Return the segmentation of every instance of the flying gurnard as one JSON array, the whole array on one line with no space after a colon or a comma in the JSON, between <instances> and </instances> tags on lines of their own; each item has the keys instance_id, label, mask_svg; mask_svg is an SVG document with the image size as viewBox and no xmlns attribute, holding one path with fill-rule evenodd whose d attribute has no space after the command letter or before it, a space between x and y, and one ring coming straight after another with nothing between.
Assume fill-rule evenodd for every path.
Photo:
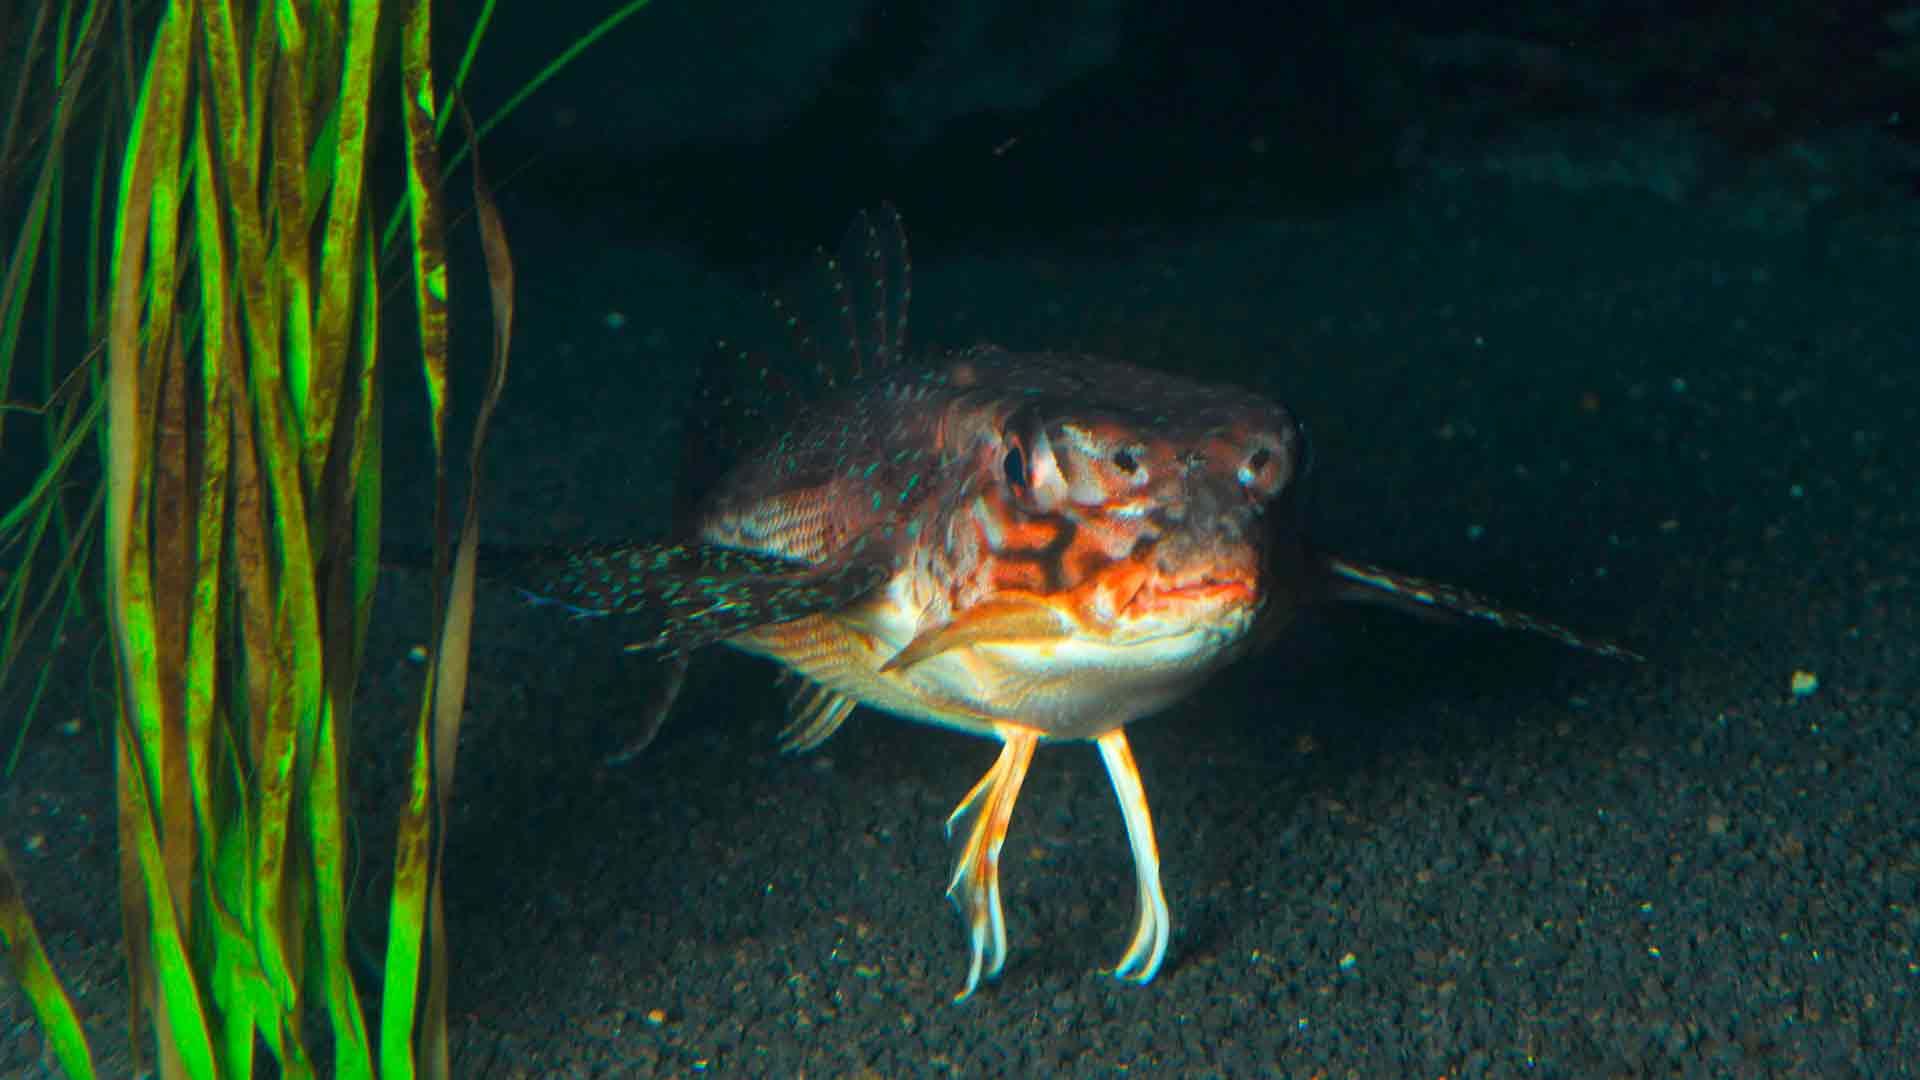
<instances>
[{"instance_id":1,"label":"flying gurnard","mask_svg":"<svg viewBox=\"0 0 1920 1080\"><path fill-rule=\"evenodd\" d=\"M946 820L959 851L947 892L965 924L971 957L959 1000L1001 971L1008 951L998 866L1011 815L1037 745L1045 741L1092 741L1117 794L1134 862L1139 914L1115 976L1145 984L1162 968L1172 925L1147 798L1126 735L1127 724L1171 705L1326 597L1367 597L1531 631L1606 657L1637 659L1630 651L1486 602L1464 591L1327 554L1307 540L1296 501L1306 450L1302 428L1284 407L1248 392L1083 353L1016 353L986 345L905 362L909 267L900 219L890 210L860 217L850 235L856 256L829 264L850 341L850 377L728 470L668 542L604 545L547 553L526 591L582 614L634 617L642 634L628 649L662 651L669 675L647 725L649 739L683 682L690 653L720 643L779 662L797 681L783 749L817 748L859 706L999 740L999 757Z\"/></svg>"}]
</instances>

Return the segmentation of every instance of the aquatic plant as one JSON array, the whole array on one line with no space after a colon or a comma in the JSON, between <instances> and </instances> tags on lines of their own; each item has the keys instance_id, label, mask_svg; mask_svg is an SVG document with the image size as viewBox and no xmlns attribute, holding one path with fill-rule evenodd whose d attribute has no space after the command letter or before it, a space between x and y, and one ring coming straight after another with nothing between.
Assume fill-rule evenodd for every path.
<instances>
[{"instance_id":1,"label":"aquatic plant","mask_svg":"<svg viewBox=\"0 0 1920 1080\"><path fill-rule=\"evenodd\" d=\"M30 331L38 345L44 461L30 489L0 522L12 570L0 595L0 676L99 595L115 670L114 746L123 927L135 1068L149 1045L160 1077L250 1077L263 1047L284 1076L447 1076L447 952L439 881L472 618L479 452L505 375L514 278L502 228L475 168L474 189L494 316L493 365L468 455L467 504L455 537L447 507L448 283L440 142L494 6L483 4L451 89L436 88L428 0L172 0L149 7L126 0L41 0L5 30L5 50L22 61L0 137L0 207L24 207L0 288L0 385L10 389ZM347 751L354 691L377 572L380 530L382 299L394 271L410 276L414 331L428 391L437 480L434 630L398 835L376 1027L348 963ZM96 1073L84 1032L42 948L6 853L0 850L0 944L70 1077ZM61 233L73 146L89 149L82 310L71 316ZM406 185L388 230L375 229L371 131L384 118L400 130ZM647 3L622 4L527 88ZM327 1017L324 1041L307 1031L318 1012Z\"/></svg>"}]
</instances>

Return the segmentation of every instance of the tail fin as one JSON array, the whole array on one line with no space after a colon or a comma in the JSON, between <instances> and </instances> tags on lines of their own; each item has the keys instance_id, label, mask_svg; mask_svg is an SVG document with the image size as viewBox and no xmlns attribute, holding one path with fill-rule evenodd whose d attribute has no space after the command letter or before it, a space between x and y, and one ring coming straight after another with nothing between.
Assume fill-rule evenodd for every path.
<instances>
[{"instance_id":1,"label":"tail fin","mask_svg":"<svg viewBox=\"0 0 1920 1080\"><path fill-rule=\"evenodd\" d=\"M1502 628L1539 634L1576 649L1617 660L1638 662L1646 660L1640 653L1603 639L1587 636L1564 626L1525 613L1503 608L1466 590L1375 566L1328 555L1321 558L1335 595L1344 599L1381 604L1418 615L1440 615L1476 619Z\"/></svg>"}]
</instances>

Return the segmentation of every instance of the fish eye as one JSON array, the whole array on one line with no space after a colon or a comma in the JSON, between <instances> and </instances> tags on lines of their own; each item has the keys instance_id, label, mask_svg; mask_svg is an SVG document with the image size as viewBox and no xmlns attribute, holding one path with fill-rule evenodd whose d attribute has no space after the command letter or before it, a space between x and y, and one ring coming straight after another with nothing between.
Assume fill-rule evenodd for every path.
<instances>
[{"instance_id":1,"label":"fish eye","mask_svg":"<svg viewBox=\"0 0 1920 1080\"><path fill-rule=\"evenodd\" d=\"M1010 444L1007 449L1003 462L1003 468L1006 481L1009 487L1016 492L1024 492L1027 486L1025 456L1018 444Z\"/></svg>"},{"instance_id":2,"label":"fish eye","mask_svg":"<svg viewBox=\"0 0 1920 1080\"><path fill-rule=\"evenodd\" d=\"M1127 473L1135 472L1139 466L1137 459L1132 453L1124 449L1115 451L1111 459L1114 466L1120 470Z\"/></svg>"},{"instance_id":3,"label":"fish eye","mask_svg":"<svg viewBox=\"0 0 1920 1080\"><path fill-rule=\"evenodd\" d=\"M1270 485L1262 482L1262 477L1266 467L1273 462L1274 450L1268 446L1261 446L1253 451L1236 472L1237 479L1250 496L1259 499L1272 495Z\"/></svg>"}]
</instances>

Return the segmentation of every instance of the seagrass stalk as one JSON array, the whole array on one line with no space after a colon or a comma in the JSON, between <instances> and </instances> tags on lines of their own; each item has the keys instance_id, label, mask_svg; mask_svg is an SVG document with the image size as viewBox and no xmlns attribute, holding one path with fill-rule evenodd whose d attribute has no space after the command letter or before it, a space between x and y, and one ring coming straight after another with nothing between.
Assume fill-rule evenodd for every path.
<instances>
[{"instance_id":1,"label":"seagrass stalk","mask_svg":"<svg viewBox=\"0 0 1920 1080\"><path fill-rule=\"evenodd\" d=\"M440 879L472 621L481 445L505 377L513 276L502 227L476 167L473 179L495 323L492 371L468 453L468 500L452 552L446 496L449 305L439 140L451 115L434 84L428 0L167 0L151 6L41 0L21 55L48 55L60 90L22 231L0 285L0 385L9 386L33 275L56 285L65 111L95 49L110 49L119 64L92 159L84 305L92 347L68 362L43 345L45 467L28 496L0 518L0 545L26 553L0 593L0 682L41 613L76 609L97 536L117 693L113 723L122 907L134 1065L170 1079L254 1076L264 1047L278 1076L448 1077L448 953ZM370 1030L348 961L346 752L352 700L377 573L381 491L380 366L383 273L412 276L414 332L429 393L437 483L436 623L398 839L378 1032ZM0 850L0 942L69 1076L94 1075L84 1031L45 958L6 854ZM405 240L375 234L367 185L368 132L381 116L404 136L407 188L393 222L407 222ZM647 5L622 4L492 116L485 131L592 42ZM76 518L59 492L94 440L103 477ZM0 138L0 202L17 174L7 167L25 92L15 90ZM33 577L30 557L48 535L70 541L51 572ZM465 81L494 4L484 0L453 87ZM479 138L469 120L459 161Z\"/></svg>"}]
</instances>

